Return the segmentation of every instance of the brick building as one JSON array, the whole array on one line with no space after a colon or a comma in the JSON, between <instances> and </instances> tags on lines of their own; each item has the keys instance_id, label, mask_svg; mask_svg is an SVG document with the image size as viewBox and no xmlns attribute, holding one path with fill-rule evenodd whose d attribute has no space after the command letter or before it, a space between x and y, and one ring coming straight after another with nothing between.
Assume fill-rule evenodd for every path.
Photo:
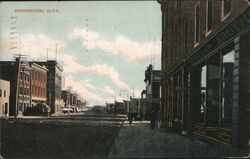
<instances>
[{"instance_id":1,"label":"brick building","mask_svg":"<svg viewBox=\"0 0 250 159\"><path fill-rule=\"evenodd\" d=\"M48 69L44 66L41 66L35 63L30 63L31 71L31 104L32 106L36 106L38 103L42 104L46 104L46 100L47 82L47 73Z\"/></svg>"},{"instance_id":2,"label":"brick building","mask_svg":"<svg viewBox=\"0 0 250 159\"><path fill-rule=\"evenodd\" d=\"M250 131L249 124L250 104L249 96L250 84L250 65L250 12L249 1L245 0L200 0L195 1L175 0L167 0L169 1L157 0L161 4L162 16L162 92L162 108L164 112L164 119L167 127L175 129L180 132L186 132L222 143L226 143L232 145L240 150L246 150L248 146Z\"/></svg>"},{"instance_id":3,"label":"brick building","mask_svg":"<svg viewBox=\"0 0 250 159\"><path fill-rule=\"evenodd\" d=\"M27 108L31 106L30 98L31 100L30 91L30 67L27 61L20 60L19 58L16 58L16 61L1 61L0 64L0 78L6 80L10 81L10 99L9 114L10 116L21 115Z\"/></svg>"},{"instance_id":4,"label":"brick building","mask_svg":"<svg viewBox=\"0 0 250 159\"><path fill-rule=\"evenodd\" d=\"M49 61L41 62L34 62L40 65L45 65L48 70L47 75L47 93L46 91L47 97L47 102L46 102L51 108L51 112L52 114L57 113L61 113L63 105L63 103L61 99L62 80L62 68L57 61L53 60L47 60Z\"/></svg>"}]
</instances>

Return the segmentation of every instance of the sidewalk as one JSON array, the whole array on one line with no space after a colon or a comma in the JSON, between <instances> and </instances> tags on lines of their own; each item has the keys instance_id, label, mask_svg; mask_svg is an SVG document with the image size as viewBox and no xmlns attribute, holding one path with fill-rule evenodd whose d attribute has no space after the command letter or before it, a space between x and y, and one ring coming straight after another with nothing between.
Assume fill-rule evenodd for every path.
<instances>
[{"instance_id":1,"label":"sidewalk","mask_svg":"<svg viewBox=\"0 0 250 159\"><path fill-rule=\"evenodd\" d=\"M127 121L126 121L114 143L109 154L109 158L205 158L226 157L230 157L229 152L226 151L220 152L221 150L213 147L209 147L209 145L194 139L190 137L185 137L178 134L170 133L163 129L157 129L151 130L149 123L141 123L139 122L133 123L130 127Z\"/></svg>"}]
</instances>

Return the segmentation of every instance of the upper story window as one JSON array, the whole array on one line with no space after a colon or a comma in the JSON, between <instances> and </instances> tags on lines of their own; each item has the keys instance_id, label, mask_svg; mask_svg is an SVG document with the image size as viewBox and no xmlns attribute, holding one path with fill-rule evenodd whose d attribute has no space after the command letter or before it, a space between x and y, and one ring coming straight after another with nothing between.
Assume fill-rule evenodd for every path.
<instances>
[{"instance_id":1,"label":"upper story window","mask_svg":"<svg viewBox=\"0 0 250 159\"><path fill-rule=\"evenodd\" d=\"M209 33L212 29L212 19L213 21L212 12L212 8L213 4L211 3L214 1L210 0L207 0L206 5L206 32Z\"/></svg>"},{"instance_id":2,"label":"upper story window","mask_svg":"<svg viewBox=\"0 0 250 159\"><path fill-rule=\"evenodd\" d=\"M231 12L232 6L232 0L222 0L222 20L226 19Z\"/></svg>"},{"instance_id":3,"label":"upper story window","mask_svg":"<svg viewBox=\"0 0 250 159\"><path fill-rule=\"evenodd\" d=\"M199 41L200 39L200 5L198 2L195 8L195 44L196 46Z\"/></svg>"}]
</instances>

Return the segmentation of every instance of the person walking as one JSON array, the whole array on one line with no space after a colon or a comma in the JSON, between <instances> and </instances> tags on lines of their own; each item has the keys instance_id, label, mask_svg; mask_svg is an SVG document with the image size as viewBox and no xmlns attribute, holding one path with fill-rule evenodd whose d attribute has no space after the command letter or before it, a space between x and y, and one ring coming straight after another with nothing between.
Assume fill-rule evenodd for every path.
<instances>
[{"instance_id":1,"label":"person walking","mask_svg":"<svg viewBox=\"0 0 250 159\"><path fill-rule=\"evenodd\" d=\"M158 109L157 116L157 126L159 130L161 127L161 125L163 118L162 112L159 110Z\"/></svg>"},{"instance_id":2,"label":"person walking","mask_svg":"<svg viewBox=\"0 0 250 159\"><path fill-rule=\"evenodd\" d=\"M156 114L155 110L152 110L151 115L151 120L150 125L151 123L151 128L154 129L155 128L156 118Z\"/></svg>"},{"instance_id":3,"label":"person walking","mask_svg":"<svg viewBox=\"0 0 250 159\"><path fill-rule=\"evenodd\" d=\"M131 112L128 113L128 118L130 126L131 126L133 118L133 116Z\"/></svg>"}]
</instances>

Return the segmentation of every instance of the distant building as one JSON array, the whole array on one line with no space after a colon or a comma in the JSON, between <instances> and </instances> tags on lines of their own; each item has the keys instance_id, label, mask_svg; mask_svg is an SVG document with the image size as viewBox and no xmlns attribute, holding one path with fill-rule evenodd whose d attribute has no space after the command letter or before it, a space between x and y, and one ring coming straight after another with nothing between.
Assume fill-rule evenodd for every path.
<instances>
[{"instance_id":1,"label":"distant building","mask_svg":"<svg viewBox=\"0 0 250 159\"><path fill-rule=\"evenodd\" d=\"M69 107L70 105L70 90L62 90L62 95L61 93L62 97L60 98L62 98L65 105L63 106L65 107Z\"/></svg>"},{"instance_id":2,"label":"distant building","mask_svg":"<svg viewBox=\"0 0 250 159\"><path fill-rule=\"evenodd\" d=\"M146 90L142 90L141 94L140 103L141 109L140 107L141 111L140 109L141 113L141 117L145 119L149 119L147 115L150 115L146 112L150 112L152 110L147 110L148 106L147 107L147 103L146 99L147 101L146 96Z\"/></svg>"},{"instance_id":3,"label":"distant building","mask_svg":"<svg viewBox=\"0 0 250 159\"><path fill-rule=\"evenodd\" d=\"M140 104L141 100L140 98L136 98L130 97L130 103L129 108L130 112L136 113L139 117L140 116L142 115L141 106L141 102Z\"/></svg>"},{"instance_id":4,"label":"distant building","mask_svg":"<svg viewBox=\"0 0 250 159\"><path fill-rule=\"evenodd\" d=\"M115 106L114 107L115 113L120 114L126 114L127 112L127 107L126 107L124 102L122 101L115 101Z\"/></svg>"},{"instance_id":5,"label":"distant building","mask_svg":"<svg viewBox=\"0 0 250 159\"><path fill-rule=\"evenodd\" d=\"M111 113L115 113L115 103L106 103L106 112Z\"/></svg>"},{"instance_id":6,"label":"distant building","mask_svg":"<svg viewBox=\"0 0 250 159\"><path fill-rule=\"evenodd\" d=\"M145 77L144 81L146 85L145 96L146 94L146 103L145 107L146 113L145 111L145 116L149 116L149 115L152 110L159 110L160 108L160 91L161 77L160 70L153 70L153 65L150 64L147 68L145 72Z\"/></svg>"},{"instance_id":7,"label":"distant building","mask_svg":"<svg viewBox=\"0 0 250 159\"><path fill-rule=\"evenodd\" d=\"M10 82L5 80L0 79L0 116L9 116L9 105L10 89Z\"/></svg>"},{"instance_id":8,"label":"distant building","mask_svg":"<svg viewBox=\"0 0 250 159\"><path fill-rule=\"evenodd\" d=\"M48 70L49 70L47 74L47 103L51 108L51 113L60 113L60 110L61 112L63 106L62 103L61 97L62 79L62 73L63 69L62 68L58 63L57 61L53 60L49 60L45 62L34 62L40 65L45 65Z\"/></svg>"},{"instance_id":9,"label":"distant building","mask_svg":"<svg viewBox=\"0 0 250 159\"><path fill-rule=\"evenodd\" d=\"M69 90L62 90L62 99L64 103L63 107L65 107L62 109L67 110L63 112L66 112L69 107L72 111L73 112L82 112L86 110L86 106L87 102L82 99L81 98L77 93L73 93L71 89L67 89Z\"/></svg>"}]
</instances>

